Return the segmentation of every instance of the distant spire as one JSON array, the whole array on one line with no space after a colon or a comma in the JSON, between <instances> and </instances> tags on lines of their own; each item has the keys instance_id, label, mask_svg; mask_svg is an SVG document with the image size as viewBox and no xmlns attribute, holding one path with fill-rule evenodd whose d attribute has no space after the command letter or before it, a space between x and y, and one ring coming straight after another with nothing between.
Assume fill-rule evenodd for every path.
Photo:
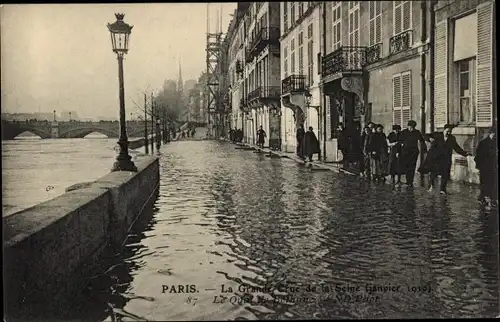
<instances>
[{"instance_id":1,"label":"distant spire","mask_svg":"<svg viewBox=\"0 0 500 322\"><path fill-rule=\"evenodd\" d=\"M181 93L183 92L183 83L181 67L181 59L179 56L179 66L178 81L178 85L177 83L178 88L178 92Z\"/></svg>"}]
</instances>

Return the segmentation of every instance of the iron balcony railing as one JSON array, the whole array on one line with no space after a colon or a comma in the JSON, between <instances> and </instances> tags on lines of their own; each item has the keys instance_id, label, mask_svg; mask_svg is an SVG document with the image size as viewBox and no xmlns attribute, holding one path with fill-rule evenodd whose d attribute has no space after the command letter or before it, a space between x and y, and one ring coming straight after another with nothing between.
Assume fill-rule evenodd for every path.
<instances>
[{"instance_id":1,"label":"iron balcony railing","mask_svg":"<svg viewBox=\"0 0 500 322\"><path fill-rule=\"evenodd\" d=\"M280 87L278 86L261 86L249 93L247 98L249 103L257 99L264 99L279 98L281 94Z\"/></svg>"},{"instance_id":2,"label":"iron balcony railing","mask_svg":"<svg viewBox=\"0 0 500 322\"><path fill-rule=\"evenodd\" d=\"M265 48L266 45L271 44L279 44L280 32L279 27L274 27L271 26L267 27L263 27L256 33L252 39L251 46L251 54L256 55Z\"/></svg>"},{"instance_id":3,"label":"iron balcony railing","mask_svg":"<svg viewBox=\"0 0 500 322\"><path fill-rule=\"evenodd\" d=\"M282 80L282 94L287 94L293 92L301 92L305 91L306 87L306 76L304 75L291 75Z\"/></svg>"},{"instance_id":4,"label":"iron balcony railing","mask_svg":"<svg viewBox=\"0 0 500 322\"><path fill-rule=\"evenodd\" d=\"M364 67L366 62L365 57L366 51L366 47L346 46L347 47L342 47L322 57L322 77L329 76L341 72L345 72L362 71L363 67Z\"/></svg>"},{"instance_id":5,"label":"iron balcony railing","mask_svg":"<svg viewBox=\"0 0 500 322\"><path fill-rule=\"evenodd\" d=\"M408 49L411 48L412 44L412 30L407 30L397 35L392 37L389 42L389 53L390 55L398 53Z\"/></svg>"},{"instance_id":6,"label":"iron balcony railing","mask_svg":"<svg viewBox=\"0 0 500 322\"><path fill-rule=\"evenodd\" d=\"M366 49L366 64L370 64L375 62L381 59L382 55L382 43L378 43Z\"/></svg>"}]
</instances>

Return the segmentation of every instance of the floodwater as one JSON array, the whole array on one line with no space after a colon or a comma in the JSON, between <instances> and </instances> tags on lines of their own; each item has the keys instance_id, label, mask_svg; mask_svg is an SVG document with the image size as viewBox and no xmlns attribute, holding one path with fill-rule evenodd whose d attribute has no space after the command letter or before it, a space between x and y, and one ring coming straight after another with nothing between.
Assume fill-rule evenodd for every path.
<instances>
[{"instance_id":1,"label":"floodwater","mask_svg":"<svg viewBox=\"0 0 500 322\"><path fill-rule=\"evenodd\" d=\"M447 198L431 194L422 189L392 191L389 186L377 186L346 175L329 172L311 172L289 160L273 159L249 151L237 150L232 144L207 141L172 142L162 148L160 193L153 210L144 214L132 230L122 250L103 264L102 275L92 280L89 287L71 308L70 318L113 321L162 320L324 319L333 318L419 318L492 317L499 314L498 216L481 212L472 193L466 188L451 189Z\"/></svg>"},{"instance_id":2,"label":"floodwater","mask_svg":"<svg viewBox=\"0 0 500 322\"><path fill-rule=\"evenodd\" d=\"M66 188L77 183L95 180L109 173L114 161L116 154L117 139L110 139L105 136L97 134L98 135L89 135L83 139L41 139L37 137L19 137L14 140L2 141L2 197L3 207L2 212L4 217L58 196L64 193Z\"/></svg>"}]
</instances>

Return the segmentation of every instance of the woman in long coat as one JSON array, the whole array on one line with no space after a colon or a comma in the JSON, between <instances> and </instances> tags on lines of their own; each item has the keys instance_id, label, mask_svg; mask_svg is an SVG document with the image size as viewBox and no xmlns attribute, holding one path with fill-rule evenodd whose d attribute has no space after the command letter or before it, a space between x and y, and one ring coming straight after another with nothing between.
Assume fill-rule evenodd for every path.
<instances>
[{"instance_id":1,"label":"woman in long coat","mask_svg":"<svg viewBox=\"0 0 500 322\"><path fill-rule=\"evenodd\" d=\"M305 133L303 147L304 145L304 156L308 157L310 162L312 162L312 156L317 153L320 153L320 147L319 142L314 132L313 131L313 127L309 127L309 130Z\"/></svg>"},{"instance_id":2,"label":"woman in long coat","mask_svg":"<svg viewBox=\"0 0 500 322\"><path fill-rule=\"evenodd\" d=\"M402 173L399 160L401 151L401 125L393 125L393 132L390 133L387 138L390 151L389 152L388 172L391 176L392 184L401 184L401 177ZM396 180L396 175L397 177L397 183Z\"/></svg>"}]
</instances>

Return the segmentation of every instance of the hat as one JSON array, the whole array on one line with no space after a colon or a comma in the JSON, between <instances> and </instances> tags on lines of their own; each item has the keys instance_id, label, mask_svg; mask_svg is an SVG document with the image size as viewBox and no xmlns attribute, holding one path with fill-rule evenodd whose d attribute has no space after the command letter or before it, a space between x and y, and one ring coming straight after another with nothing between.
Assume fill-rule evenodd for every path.
<instances>
[{"instance_id":1,"label":"hat","mask_svg":"<svg viewBox=\"0 0 500 322\"><path fill-rule=\"evenodd\" d=\"M408 126L416 127L417 123L413 120L411 120L407 123L407 127Z\"/></svg>"},{"instance_id":2,"label":"hat","mask_svg":"<svg viewBox=\"0 0 500 322\"><path fill-rule=\"evenodd\" d=\"M393 125L392 129L395 130L401 130L401 126L396 124L397 125Z\"/></svg>"},{"instance_id":3,"label":"hat","mask_svg":"<svg viewBox=\"0 0 500 322\"><path fill-rule=\"evenodd\" d=\"M444 129L448 129L452 130L455 126L452 124L445 124L444 127Z\"/></svg>"}]
</instances>

